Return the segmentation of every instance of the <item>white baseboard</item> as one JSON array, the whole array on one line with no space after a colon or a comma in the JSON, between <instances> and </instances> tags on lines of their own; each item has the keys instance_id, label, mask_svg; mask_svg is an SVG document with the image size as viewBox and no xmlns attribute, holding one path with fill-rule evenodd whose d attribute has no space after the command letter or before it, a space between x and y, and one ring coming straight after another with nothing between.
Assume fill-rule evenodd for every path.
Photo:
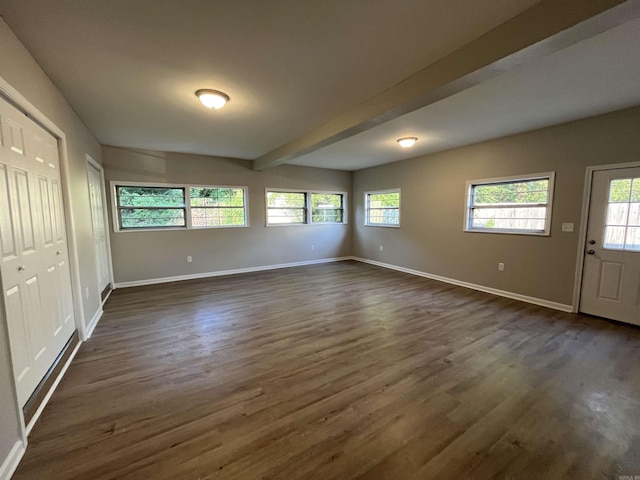
<instances>
[{"instance_id":1,"label":"white baseboard","mask_svg":"<svg viewBox=\"0 0 640 480\"><path fill-rule=\"evenodd\" d=\"M488 293L495 295L525 302L558 310L565 312L574 312L573 306L528 296L471 283L407 268L381 262L358 257L352 257L353 260L378 266L439 281L450 284Z\"/></svg>"},{"instance_id":2,"label":"white baseboard","mask_svg":"<svg viewBox=\"0 0 640 480\"><path fill-rule=\"evenodd\" d=\"M278 269L301 266L328 263L343 261L353 259L353 257L337 257L335 258L329 258L314 260L272 265L226 270L168 277L164 277L151 279L125 282L119 282L114 284L114 289L157 284L204 278L255 272Z\"/></svg>"},{"instance_id":3,"label":"white baseboard","mask_svg":"<svg viewBox=\"0 0 640 480\"><path fill-rule=\"evenodd\" d=\"M102 306L100 306L87 326L85 332L85 336L84 341L88 340L91 336L103 314L103 310Z\"/></svg>"},{"instance_id":4,"label":"white baseboard","mask_svg":"<svg viewBox=\"0 0 640 480\"><path fill-rule=\"evenodd\" d=\"M3 462L0 466L0 480L9 480L17 468L26 450L25 444L19 439L14 445L9 453Z\"/></svg>"},{"instance_id":5,"label":"white baseboard","mask_svg":"<svg viewBox=\"0 0 640 480\"><path fill-rule=\"evenodd\" d=\"M424 272L381 262L353 256L341 257L262 266L202 273L126 282L115 283L114 289L156 284L203 278L255 272L300 266L353 260L439 281L496 295L566 312L574 312L573 306L507 291L497 289Z\"/></svg>"},{"instance_id":6,"label":"white baseboard","mask_svg":"<svg viewBox=\"0 0 640 480\"><path fill-rule=\"evenodd\" d=\"M48 402L65 374L71 363L75 357L79 349L83 342L81 340L76 346L49 390L29 423L26 427L26 434L28 435L31 431Z\"/></svg>"}]
</instances>

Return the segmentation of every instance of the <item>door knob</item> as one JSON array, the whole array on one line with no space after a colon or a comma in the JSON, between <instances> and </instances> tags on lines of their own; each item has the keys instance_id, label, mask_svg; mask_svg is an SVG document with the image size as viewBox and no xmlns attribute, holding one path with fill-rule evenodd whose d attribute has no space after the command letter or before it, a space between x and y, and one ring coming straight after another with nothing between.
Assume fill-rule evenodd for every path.
<instances>
[{"instance_id":1,"label":"door knob","mask_svg":"<svg viewBox=\"0 0 640 480\"><path fill-rule=\"evenodd\" d=\"M585 252L589 255L594 255L595 253L595 251L593 250L588 250Z\"/></svg>"},{"instance_id":2,"label":"door knob","mask_svg":"<svg viewBox=\"0 0 640 480\"><path fill-rule=\"evenodd\" d=\"M19 266L18 269L18 271L23 271L27 268L24 266Z\"/></svg>"},{"instance_id":3,"label":"door knob","mask_svg":"<svg viewBox=\"0 0 640 480\"><path fill-rule=\"evenodd\" d=\"M587 242L591 245L593 245L597 242L594 240L590 240Z\"/></svg>"},{"instance_id":4,"label":"door knob","mask_svg":"<svg viewBox=\"0 0 640 480\"><path fill-rule=\"evenodd\" d=\"M61 251L57 251L56 254L58 256L59 256L63 253Z\"/></svg>"}]
</instances>

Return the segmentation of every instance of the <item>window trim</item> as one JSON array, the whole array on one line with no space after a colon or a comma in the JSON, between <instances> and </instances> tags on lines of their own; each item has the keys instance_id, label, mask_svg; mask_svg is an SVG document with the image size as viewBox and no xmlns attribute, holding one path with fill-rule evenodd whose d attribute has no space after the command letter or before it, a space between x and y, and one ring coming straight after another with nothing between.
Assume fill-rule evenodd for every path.
<instances>
[{"instance_id":1,"label":"window trim","mask_svg":"<svg viewBox=\"0 0 640 480\"><path fill-rule=\"evenodd\" d=\"M110 181L110 182L110 189L113 227L115 233L140 232L173 231L200 230L234 228L249 228L248 186L216 185L194 184L145 182L117 181ZM161 227L121 228L120 221L117 186L130 187L144 187L177 188L184 189L185 195L185 226L181 227ZM190 188L201 188L242 189L243 193L244 209L244 215L245 221L244 225L228 225L195 227L192 225Z\"/></svg>"},{"instance_id":2,"label":"window trim","mask_svg":"<svg viewBox=\"0 0 640 480\"><path fill-rule=\"evenodd\" d=\"M297 189L287 189L277 188L279 189L265 188L265 226L270 227L286 226L290 227L307 225L308 223L309 194L305 190ZM269 211L270 209L268 201L268 192L281 193L297 193L305 195L305 200L304 207L300 207L295 209L303 209L304 217L304 222L286 223L269 223Z\"/></svg>"},{"instance_id":3,"label":"window trim","mask_svg":"<svg viewBox=\"0 0 640 480\"><path fill-rule=\"evenodd\" d=\"M343 191L322 190L312 189L299 189L273 188L267 187L265 190L265 227L294 227L314 225L348 225L347 192ZM297 193L301 193L305 194L305 222L289 223L269 223L269 217L268 194L270 192ZM342 206L343 222L313 222L312 216L312 203L311 196L314 194L329 194L342 196Z\"/></svg>"},{"instance_id":4,"label":"window trim","mask_svg":"<svg viewBox=\"0 0 640 480\"><path fill-rule=\"evenodd\" d=\"M248 187L244 186L216 185L196 185L191 184L186 185L188 216L188 228L195 230L211 229L230 228L242 228L249 227L248 191ZM241 225L229 225L207 226L193 226L192 221L191 209L194 208L220 208L218 209L229 208L237 209L241 207L209 207L195 206L191 205L191 201L190 188L228 189L241 189L243 193L243 207L245 224Z\"/></svg>"},{"instance_id":5,"label":"window trim","mask_svg":"<svg viewBox=\"0 0 640 480\"><path fill-rule=\"evenodd\" d=\"M606 195L604 199L606 204L602 225L602 249L612 252L619 252L630 253L628 252L640 253L640 249L626 248L627 242L628 228L636 228L636 225L629 224L629 218L631 214L631 205L637 203L633 197L633 186L637 177L632 173L618 176L616 171L606 179L607 185ZM611 201L612 183L619 180L631 180L630 191L630 195L628 201ZM624 204L628 205L627 212L626 224L623 225L617 224L608 225L610 208L612 204ZM616 228L625 228L624 237L624 242L621 248L607 247L607 230L609 227ZM624 167L619 169L627 171Z\"/></svg>"},{"instance_id":6,"label":"window trim","mask_svg":"<svg viewBox=\"0 0 640 480\"><path fill-rule=\"evenodd\" d=\"M551 236L551 222L553 210L553 205L555 185L555 171L548 172L481 179L466 181L466 190L463 231L473 233L503 234L516 235L541 236ZM473 206L471 204L472 194L472 189L477 186L510 183L515 183L525 181L534 181L537 180L549 180L548 196L548 200L546 204L538 204L546 206L547 210L547 214L545 220L544 230L502 229L477 228L472 227ZM517 208L526 208L524 207L514 207Z\"/></svg>"},{"instance_id":7,"label":"window trim","mask_svg":"<svg viewBox=\"0 0 640 480\"><path fill-rule=\"evenodd\" d=\"M374 227L395 228L400 228L401 224L402 198L401 188L394 188L390 189L369 191L364 192L364 199L365 213L364 226ZM373 194L383 194L386 193L399 193L398 210L398 224L391 224L373 223L369 221L370 216L369 213L370 212L369 205L369 196Z\"/></svg>"},{"instance_id":8,"label":"window trim","mask_svg":"<svg viewBox=\"0 0 640 480\"><path fill-rule=\"evenodd\" d=\"M340 225L347 224L347 196L346 192L336 191L308 190L309 214L308 216L310 225ZM342 203L341 207L343 222L313 222L313 216L312 197L314 194L321 195L341 195Z\"/></svg>"}]
</instances>

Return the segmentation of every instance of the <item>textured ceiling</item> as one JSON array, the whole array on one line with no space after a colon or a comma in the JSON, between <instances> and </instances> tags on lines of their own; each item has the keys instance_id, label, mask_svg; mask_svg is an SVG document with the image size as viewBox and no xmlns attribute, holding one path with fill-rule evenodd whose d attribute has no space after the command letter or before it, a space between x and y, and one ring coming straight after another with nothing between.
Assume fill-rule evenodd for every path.
<instances>
[{"instance_id":1,"label":"textured ceiling","mask_svg":"<svg viewBox=\"0 0 640 480\"><path fill-rule=\"evenodd\" d=\"M184 152L255 160L311 132L322 132L324 125L359 109L401 85L402 81L534 7L554 8L552 0L405 0L242 0L0 0L0 13L101 143L123 147ZM636 54L640 39L639 8L629 9L631 2L601 0L602 10L623 2L633 14L598 34L527 59L524 63L407 114L388 117L388 122L301 156L295 155L287 163L350 170L376 165L640 104L640 56ZM193 93L200 88L220 89L231 95L231 102L223 110L209 111L200 105ZM394 139L408 135L420 136L417 146L409 150L400 150ZM544 31L544 24L556 22L556 18L540 18L532 14ZM572 12L571 0L563 0L566 10Z\"/></svg>"},{"instance_id":2,"label":"textured ceiling","mask_svg":"<svg viewBox=\"0 0 640 480\"><path fill-rule=\"evenodd\" d=\"M530 62L508 73L357 135L291 161L292 164L350 170L354 170L391 162L583 118L633 106L640 105L640 20L634 20L553 54ZM420 139L412 149L401 149L395 140L404 136L416 136Z\"/></svg>"},{"instance_id":3,"label":"textured ceiling","mask_svg":"<svg viewBox=\"0 0 640 480\"><path fill-rule=\"evenodd\" d=\"M0 13L101 143L120 146L186 152L251 159L258 157L368 99L539 2L535 0L333 0L310 1L290 0L134 0L1 0ZM223 110L212 112L201 107L193 93L200 88L220 89L231 95L231 102Z\"/></svg>"}]
</instances>

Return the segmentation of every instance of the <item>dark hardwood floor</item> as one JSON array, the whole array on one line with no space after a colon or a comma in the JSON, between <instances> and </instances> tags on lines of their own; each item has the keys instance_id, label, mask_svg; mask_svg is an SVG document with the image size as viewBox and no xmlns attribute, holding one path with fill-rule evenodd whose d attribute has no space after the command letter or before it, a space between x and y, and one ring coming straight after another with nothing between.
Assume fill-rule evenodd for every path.
<instances>
[{"instance_id":1,"label":"dark hardwood floor","mask_svg":"<svg viewBox=\"0 0 640 480\"><path fill-rule=\"evenodd\" d=\"M27 451L14 479L145 479L234 479L421 479L617 479L622 475L640 475L640 329L588 316L568 314L355 262L319 265L114 291L92 339L84 344L32 433Z\"/></svg>"}]
</instances>

